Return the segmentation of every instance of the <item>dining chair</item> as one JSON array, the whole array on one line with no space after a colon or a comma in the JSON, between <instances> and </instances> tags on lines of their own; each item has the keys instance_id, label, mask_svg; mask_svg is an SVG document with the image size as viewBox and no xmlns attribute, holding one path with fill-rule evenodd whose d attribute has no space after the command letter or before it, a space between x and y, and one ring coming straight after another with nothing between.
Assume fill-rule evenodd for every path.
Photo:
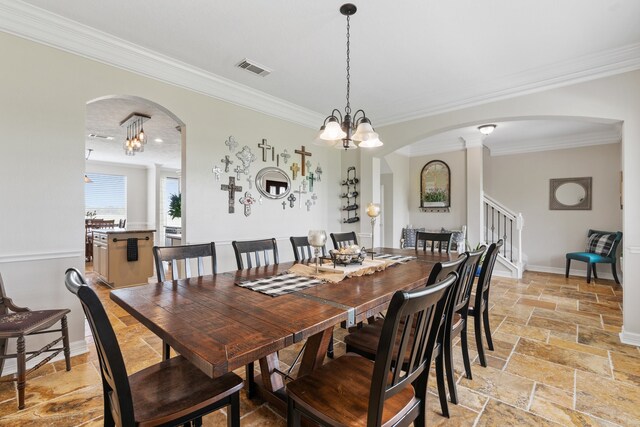
<instances>
[{"instance_id":1,"label":"dining chair","mask_svg":"<svg viewBox=\"0 0 640 427\"><path fill-rule=\"evenodd\" d=\"M67 371L71 370L69 337L66 314L71 313L69 309L34 310L24 307L19 307L7 296L1 274L0 276L0 375L2 375L5 359L15 358L17 363L17 376L2 381L16 381L18 394L18 409L23 409L25 405L25 399L26 377L33 372L50 361L63 351ZM36 351L26 351L25 337L49 333L61 333L58 338ZM25 362L44 353L52 353L27 371ZM8 340L17 338L17 348L15 354L7 354ZM48 329L58 322L62 325L60 329ZM62 341L62 347L53 347Z\"/></svg>"},{"instance_id":2,"label":"dining chair","mask_svg":"<svg viewBox=\"0 0 640 427\"><path fill-rule=\"evenodd\" d=\"M279 264L277 243L274 237L271 239L245 241L233 241L232 244L234 250L238 271L247 268L253 268L253 263L255 260L255 266L260 267L263 261L265 266L271 265L269 254L271 251L273 258L273 264ZM243 255L245 256L246 262L246 267L243 261Z\"/></svg>"},{"instance_id":3,"label":"dining chair","mask_svg":"<svg viewBox=\"0 0 640 427\"><path fill-rule=\"evenodd\" d=\"M374 361L353 353L348 353L289 383L286 390L288 398L287 425L291 427L300 425L303 416L323 425L337 426L356 425L366 426L408 425L412 422L420 427L426 425L426 403L429 368L438 332L438 324L446 305L445 294L458 277L454 273L435 285L411 291L398 291L393 295L384 322ZM404 367L397 364L397 360L408 360Z\"/></svg>"},{"instance_id":4,"label":"dining chair","mask_svg":"<svg viewBox=\"0 0 640 427\"><path fill-rule=\"evenodd\" d=\"M347 232L343 233L330 233L331 238L335 249L339 249L344 246L357 245L358 243L357 238L355 232Z\"/></svg>"},{"instance_id":5,"label":"dining chair","mask_svg":"<svg viewBox=\"0 0 640 427\"><path fill-rule=\"evenodd\" d=\"M588 232L588 241L586 250L583 252L574 252L566 254L566 272L565 277L569 278L570 265L572 260L582 261L587 263L587 283L591 283L591 277L592 271L595 278L598 279L597 275L596 264L601 263L611 264L612 274L616 283L621 284L617 275L617 248L622 238L622 232L612 232L590 229Z\"/></svg>"},{"instance_id":6,"label":"dining chair","mask_svg":"<svg viewBox=\"0 0 640 427\"><path fill-rule=\"evenodd\" d=\"M461 341L462 353L466 377L472 379L470 359L468 347L467 330L467 320L469 303L477 266L481 258L485 251L486 246L482 245L478 250L471 252L466 252L467 257L464 263L460 266L459 275L459 280L456 288L452 293L446 312L446 316L444 328L443 345L444 364L451 402L457 404L458 402L455 377L453 365L453 339L460 334ZM436 358L436 370L443 369L441 363Z\"/></svg>"},{"instance_id":7,"label":"dining chair","mask_svg":"<svg viewBox=\"0 0 640 427\"><path fill-rule=\"evenodd\" d=\"M309 244L308 237L306 236L297 237L291 236L290 241L292 245L294 256L296 262L312 260L315 258L314 252L314 248ZM326 256L326 250L323 245L321 252L322 256Z\"/></svg>"},{"instance_id":8,"label":"dining chair","mask_svg":"<svg viewBox=\"0 0 640 427\"><path fill-rule=\"evenodd\" d=\"M423 252L427 250L427 243L430 242L430 247L432 254L435 250L436 242L438 245L438 252L442 253L444 244L446 253L450 253L453 232L423 232L419 231L416 232L415 245L416 250L422 248Z\"/></svg>"},{"instance_id":9,"label":"dining chair","mask_svg":"<svg viewBox=\"0 0 640 427\"><path fill-rule=\"evenodd\" d=\"M191 270L191 260L197 260L197 276L201 276L205 274L204 263L204 259L210 259L212 273L217 274L217 266L215 242L205 244L185 245L179 246L153 247L153 253L155 262L157 278L159 282L163 282L167 280L165 272L165 264L171 267L171 279L175 280L192 277ZM163 342L163 360L170 359L170 348L169 344ZM180 275L179 260L184 266L184 276Z\"/></svg>"},{"instance_id":10,"label":"dining chair","mask_svg":"<svg viewBox=\"0 0 640 427\"><path fill-rule=\"evenodd\" d=\"M198 368L181 355L148 367L131 375L127 375L127 371L117 339L103 306L95 292L87 286L85 280L77 269L71 268L66 271L65 284L68 290L78 297L80 301L94 338L102 379L104 402L104 426L177 426L192 422L196 425L201 425L201 417L213 411L227 406L227 426L232 427L239 427L240 423L239 393L243 385L242 378L231 372L214 379L209 378Z\"/></svg>"},{"instance_id":11,"label":"dining chair","mask_svg":"<svg viewBox=\"0 0 640 427\"><path fill-rule=\"evenodd\" d=\"M373 323L365 325L344 337L344 341L346 345L346 352L356 353L371 360L375 360L378 345L382 331L384 319L377 319ZM448 262L439 262L434 265L427 281L424 287L429 287L443 280L452 273L458 273L461 267L467 258L467 254L462 254L456 260ZM441 409L444 416L449 417L445 384L444 377L444 369L436 370L437 378L438 392L440 399ZM443 358L442 345L446 313L440 318L438 337L433 351L432 358ZM445 297L445 301L449 300L451 293L455 291L457 285L457 281L449 288ZM405 364L409 361L405 359Z\"/></svg>"},{"instance_id":12,"label":"dining chair","mask_svg":"<svg viewBox=\"0 0 640 427\"><path fill-rule=\"evenodd\" d=\"M487 249L481 269L480 275L477 281L473 306L469 305L468 314L474 318L474 330L477 349L481 366L485 367L487 366L482 339L482 328L483 324L488 348L492 351L494 350L491 334L489 320L489 309L488 304L491 279L497 256L504 242L501 238L497 243L492 243Z\"/></svg>"}]
</instances>

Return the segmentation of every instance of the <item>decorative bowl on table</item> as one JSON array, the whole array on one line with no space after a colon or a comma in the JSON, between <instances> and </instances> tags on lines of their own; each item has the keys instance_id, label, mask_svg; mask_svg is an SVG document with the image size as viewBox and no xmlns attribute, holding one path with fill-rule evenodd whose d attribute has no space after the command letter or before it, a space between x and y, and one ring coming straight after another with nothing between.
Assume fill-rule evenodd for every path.
<instances>
[{"instance_id":1,"label":"decorative bowl on table","mask_svg":"<svg viewBox=\"0 0 640 427\"><path fill-rule=\"evenodd\" d=\"M359 246L355 245L343 247L337 250L330 250L329 252L332 262L336 265L363 264L362 263L365 258L367 253L364 247L360 248Z\"/></svg>"}]
</instances>

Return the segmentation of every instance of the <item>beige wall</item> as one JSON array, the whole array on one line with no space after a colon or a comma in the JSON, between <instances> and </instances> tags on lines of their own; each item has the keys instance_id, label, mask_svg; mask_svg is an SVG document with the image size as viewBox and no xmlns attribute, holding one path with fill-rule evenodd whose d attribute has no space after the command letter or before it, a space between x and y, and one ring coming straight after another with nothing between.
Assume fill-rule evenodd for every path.
<instances>
[{"instance_id":1,"label":"beige wall","mask_svg":"<svg viewBox=\"0 0 640 427\"><path fill-rule=\"evenodd\" d=\"M586 240L586 233L589 228L617 231L622 229L622 212L619 205L619 195L621 160L621 144L610 144L571 149L491 157L491 196L501 203L513 210L523 214L525 221L523 232L523 251L527 258L527 269L563 273L565 264L565 253L583 250ZM549 210L549 180L553 178L588 177L592 177L592 210ZM574 262L571 268L584 270L584 263ZM602 266L602 272L610 270Z\"/></svg>"}]
</instances>

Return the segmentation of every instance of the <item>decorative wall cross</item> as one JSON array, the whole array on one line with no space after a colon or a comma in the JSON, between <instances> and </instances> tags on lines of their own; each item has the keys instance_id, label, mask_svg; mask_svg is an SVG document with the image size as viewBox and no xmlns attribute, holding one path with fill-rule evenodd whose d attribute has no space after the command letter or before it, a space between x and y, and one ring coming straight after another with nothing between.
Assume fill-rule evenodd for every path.
<instances>
[{"instance_id":1,"label":"decorative wall cross","mask_svg":"<svg viewBox=\"0 0 640 427\"><path fill-rule=\"evenodd\" d=\"M291 155L288 152L286 148L283 153L280 154L280 156L283 160L284 163L287 164L289 159Z\"/></svg>"},{"instance_id":2,"label":"decorative wall cross","mask_svg":"<svg viewBox=\"0 0 640 427\"><path fill-rule=\"evenodd\" d=\"M272 162L273 161L275 160L275 151L274 147L268 144L266 139L262 139L262 143L258 144L258 147L262 149L262 152L263 162L267 162L267 151L271 151Z\"/></svg>"},{"instance_id":3,"label":"decorative wall cross","mask_svg":"<svg viewBox=\"0 0 640 427\"><path fill-rule=\"evenodd\" d=\"M312 167L312 162L309 160L307 160L306 163L306 169L310 171Z\"/></svg>"},{"instance_id":4,"label":"decorative wall cross","mask_svg":"<svg viewBox=\"0 0 640 427\"><path fill-rule=\"evenodd\" d=\"M310 211L310 209L313 204L313 202L309 199L307 199L305 203L306 207L307 207L307 211Z\"/></svg>"},{"instance_id":5,"label":"decorative wall cross","mask_svg":"<svg viewBox=\"0 0 640 427\"><path fill-rule=\"evenodd\" d=\"M238 145L238 144L234 137L233 136L229 136L229 138L225 141L225 145L228 147L231 152L235 151Z\"/></svg>"},{"instance_id":6,"label":"decorative wall cross","mask_svg":"<svg viewBox=\"0 0 640 427\"><path fill-rule=\"evenodd\" d=\"M253 182L253 178L250 174L250 176L246 178L246 182L247 180L249 190L253 189L252 188Z\"/></svg>"},{"instance_id":7,"label":"decorative wall cross","mask_svg":"<svg viewBox=\"0 0 640 427\"><path fill-rule=\"evenodd\" d=\"M287 201L286 203L286 201L282 201L282 206L284 211L286 208Z\"/></svg>"},{"instance_id":8,"label":"decorative wall cross","mask_svg":"<svg viewBox=\"0 0 640 427\"><path fill-rule=\"evenodd\" d=\"M306 176L306 156L312 156L312 153L306 151L304 145L302 145L300 150L295 150L295 153L301 155L302 172L302 176Z\"/></svg>"},{"instance_id":9,"label":"decorative wall cross","mask_svg":"<svg viewBox=\"0 0 640 427\"><path fill-rule=\"evenodd\" d=\"M256 157L251 151L249 147L245 145L240 152L236 153L236 157L241 161L243 165L244 173L248 174L251 163L255 161Z\"/></svg>"},{"instance_id":10,"label":"decorative wall cross","mask_svg":"<svg viewBox=\"0 0 640 427\"><path fill-rule=\"evenodd\" d=\"M292 191L297 194L298 194L299 202L299 208L301 208L302 198L303 195L307 193L308 192L304 190L302 185L300 186L299 186L298 190Z\"/></svg>"},{"instance_id":11,"label":"decorative wall cross","mask_svg":"<svg viewBox=\"0 0 640 427\"><path fill-rule=\"evenodd\" d=\"M243 206L244 204L244 214L247 218L251 213L251 206L256 202L255 198L253 198L251 194L248 190L247 192L245 192L244 196L239 199L239 201Z\"/></svg>"},{"instance_id":12,"label":"decorative wall cross","mask_svg":"<svg viewBox=\"0 0 640 427\"><path fill-rule=\"evenodd\" d=\"M220 175L222 171L222 169L216 165L216 166L213 167L212 171L215 175L216 182L220 180Z\"/></svg>"},{"instance_id":13,"label":"decorative wall cross","mask_svg":"<svg viewBox=\"0 0 640 427\"><path fill-rule=\"evenodd\" d=\"M229 185L225 184L221 185L221 190L228 192L228 213L235 213L235 192L238 191L238 192L242 191L242 186L235 186L235 177L229 177Z\"/></svg>"},{"instance_id":14,"label":"decorative wall cross","mask_svg":"<svg viewBox=\"0 0 640 427\"><path fill-rule=\"evenodd\" d=\"M221 162L225 164L225 173L228 173L229 171L229 165L233 164L233 162L234 161L230 160L229 155L225 155L223 159L221 159Z\"/></svg>"},{"instance_id":15,"label":"decorative wall cross","mask_svg":"<svg viewBox=\"0 0 640 427\"><path fill-rule=\"evenodd\" d=\"M239 165L238 164L234 170L234 171L237 175L237 180L240 181L241 177L240 178L240 174L245 173L245 170Z\"/></svg>"},{"instance_id":16,"label":"decorative wall cross","mask_svg":"<svg viewBox=\"0 0 640 427\"><path fill-rule=\"evenodd\" d=\"M315 193L313 193L311 197L311 201L312 200L314 205L315 205L318 198L317 194Z\"/></svg>"},{"instance_id":17,"label":"decorative wall cross","mask_svg":"<svg viewBox=\"0 0 640 427\"><path fill-rule=\"evenodd\" d=\"M295 204L296 198L292 193L288 196L287 201L288 199L289 203L290 207L293 208Z\"/></svg>"},{"instance_id":18,"label":"decorative wall cross","mask_svg":"<svg viewBox=\"0 0 640 427\"><path fill-rule=\"evenodd\" d=\"M316 180L313 173L311 172L308 173L307 179L309 182L309 191L313 193L314 189L313 187Z\"/></svg>"},{"instance_id":19,"label":"decorative wall cross","mask_svg":"<svg viewBox=\"0 0 640 427\"><path fill-rule=\"evenodd\" d=\"M303 179L302 183L302 187L305 192L306 192L308 183L307 183L306 179Z\"/></svg>"},{"instance_id":20,"label":"decorative wall cross","mask_svg":"<svg viewBox=\"0 0 640 427\"><path fill-rule=\"evenodd\" d=\"M297 178L297 174L300 169L297 163L293 162L290 168L290 169L292 172L292 179L294 180Z\"/></svg>"},{"instance_id":21,"label":"decorative wall cross","mask_svg":"<svg viewBox=\"0 0 640 427\"><path fill-rule=\"evenodd\" d=\"M319 183L321 180L321 176L323 172L321 167L318 164L315 171L316 179Z\"/></svg>"}]
</instances>

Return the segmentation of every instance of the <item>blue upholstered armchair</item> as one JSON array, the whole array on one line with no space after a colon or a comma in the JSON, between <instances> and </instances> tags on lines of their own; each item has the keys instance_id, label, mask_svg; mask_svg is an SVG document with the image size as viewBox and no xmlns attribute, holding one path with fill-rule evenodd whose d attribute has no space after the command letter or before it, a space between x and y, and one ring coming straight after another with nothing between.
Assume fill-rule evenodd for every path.
<instances>
[{"instance_id":1,"label":"blue upholstered armchair","mask_svg":"<svg viewBox=\"0 0 640 427\"><path fill-rule=\"evenodd\" d=\"M590 283L592 271L595 278L597 279L596 263L602 263L611 264L612 273L616 283L620 284L617 274L616 255L617 248L622 238L622 232L611 232L596 230L588 230L588 236L589 240L587 246L587 251L583 252L566 253L566 277L569 277L570 266L571 260L577 260L587 263L587 283Z\"/></svg>"}]
</instances>

